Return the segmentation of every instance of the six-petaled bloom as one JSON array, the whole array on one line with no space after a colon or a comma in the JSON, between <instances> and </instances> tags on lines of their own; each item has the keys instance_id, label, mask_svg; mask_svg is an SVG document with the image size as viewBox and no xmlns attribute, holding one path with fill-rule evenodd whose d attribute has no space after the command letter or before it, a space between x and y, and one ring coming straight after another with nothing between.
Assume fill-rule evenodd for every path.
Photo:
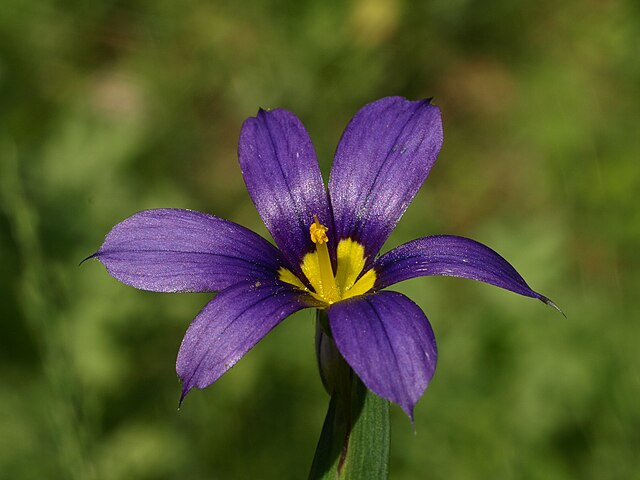
<instances>
[{"instance_id":1,"label":"six-petaled bloom","mask_svg":"<svg viewBox=\"0 0 640 480\"><path fill-rule=\"evenodd\" d=\"M338 145L326 191L309 135L296 115L282 109L263 111L243 123L239 143L239 162L249 194L279 249L257 234L237 224L209 215L188 210L162 209L139 212L114 227L95 255L115 278L139 289L164 292L219 292L196 317L185 334L177 359L177 372L183 383L182 399L193 387L202 388L211 385L283 319L304 308L326 309L332 336L341 355L371 391L400 405L409 416L435 372L437 354L434 333L423 311L405 295L382 289L404 280L423 275L441 275L471 278L550 303L547 298L535 292L506 260L488 247L467 238L446 235L428 236L406 243L381 256L377 254L431 170L441 148L443 137L440 110L428 101L413 101L391 96L367 105L351 119Z\"/></svg>"}]
</instances>

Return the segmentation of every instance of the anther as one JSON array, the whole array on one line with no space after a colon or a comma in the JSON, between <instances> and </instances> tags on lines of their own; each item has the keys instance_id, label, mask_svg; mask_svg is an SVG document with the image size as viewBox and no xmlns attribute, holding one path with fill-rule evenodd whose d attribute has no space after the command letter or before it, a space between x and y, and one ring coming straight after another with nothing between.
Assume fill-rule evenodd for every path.
<instances>
[{"instance_id":1,"label":"anther","mask_svg":"<svg viewBox=\"0 0 640 480\"><path fill-rule=\"evenodd\" d=\"M318 219L317 215L314 215L314 223L311 224L310 228L310 232L311 240L316 244L323 244L328 242L328 238L326 234L328 228L320 223Z\"/></svg>"}]
</instances>

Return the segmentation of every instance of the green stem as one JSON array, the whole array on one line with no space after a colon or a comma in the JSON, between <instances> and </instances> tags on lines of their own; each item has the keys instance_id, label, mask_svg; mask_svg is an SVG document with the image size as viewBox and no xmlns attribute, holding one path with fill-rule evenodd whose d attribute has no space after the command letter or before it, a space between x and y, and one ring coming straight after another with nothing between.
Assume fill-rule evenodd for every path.
<instances>
[{"instance_id":1,"label":"green stem","mask_svg":"<svg viewBox=\"0 0 640 480\"><path fill-rule=\"evenodd\" d=\"M388 478L389 443L390 439L389 406L388 402L369 391L339 353L331 336L326 311L318 310L316 330L316 352L323 385L330 395L331 399L311 468L309 480L330 479L375 480Z\"/></svg>"}]
</instances>

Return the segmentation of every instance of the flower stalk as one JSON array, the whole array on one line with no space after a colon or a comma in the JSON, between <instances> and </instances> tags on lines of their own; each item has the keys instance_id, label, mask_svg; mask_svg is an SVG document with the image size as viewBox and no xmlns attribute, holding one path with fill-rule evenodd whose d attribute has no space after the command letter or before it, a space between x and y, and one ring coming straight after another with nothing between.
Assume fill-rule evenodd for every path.
<instances>
[{"instance_id":1,"label":"flower stalk","mask_svg":"<svg viewBox=\"0 0 640 480\"><path fill-rule=\"evenodd\" d=\"M326 479L387 479L390 435L389 403L368 390L341 355L336 347L330 332L328 318L325 310L317 310L316 329L316 351L320 375L324 386L331 398L309 476L309 480Z\"/></svg>"}]
</instances>

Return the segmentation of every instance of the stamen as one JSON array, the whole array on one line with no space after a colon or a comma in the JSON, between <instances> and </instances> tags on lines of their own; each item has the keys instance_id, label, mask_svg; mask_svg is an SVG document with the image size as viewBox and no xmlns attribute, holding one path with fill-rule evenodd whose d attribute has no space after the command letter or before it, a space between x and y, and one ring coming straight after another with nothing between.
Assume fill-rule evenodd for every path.
<instances>
[{"instance_id":1,"label":"stamen","mask_svg":"<svg viewBox=\"0 0 640 480\"><path fill-rule=\"evenodd\" d=\"M317 215L314 215L314 223L310 227L310 232L311 240L316 244L325 244L328 240L326 233L329 228L321 224L318 219Z\"/></svg>"},{"instance_id":2,"label":"stamen","mask_svg":"<svg viewBox=\"0 0 640 480\"><path fill-rule=\"evenodd\" d=\"M318 262L320 273L320 277L322 292L318 292L329 304L339 300L339 292L335 280L327 245L328 239L326 233L329 229L319 222L317 215L314 215L314 223L311 224L310 229L311 240L316 244L316 249L318 256Z\"/></svg>"}]
</instances>

